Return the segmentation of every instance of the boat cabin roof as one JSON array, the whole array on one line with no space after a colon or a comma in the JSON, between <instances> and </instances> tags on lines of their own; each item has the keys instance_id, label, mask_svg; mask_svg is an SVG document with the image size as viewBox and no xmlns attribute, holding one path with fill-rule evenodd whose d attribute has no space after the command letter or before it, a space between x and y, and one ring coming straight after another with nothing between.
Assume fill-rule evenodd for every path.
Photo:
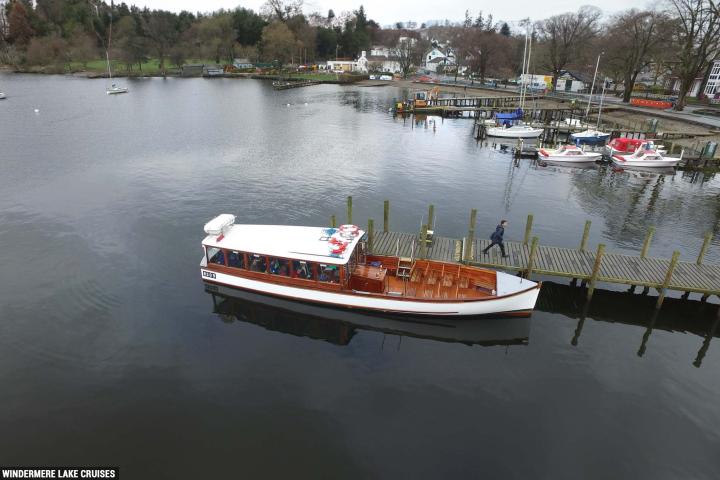
<instances>
[{"instance_id":1,"label":"boat cabin roof","mask_svg":"<svg viewBox=\"0 0 720 480\"><path fill-rule=\"evenodd\" d=\"M235 224L228 227L223 235L208 235L202 242L204 246L221 248L238 251L328 264L343 265L348 262L353 251L363 236L365 232L361 230L352 238L343 252L338 254L331 253L331 245L327 242L338 229L319 227L273 225L255 225Z\"/></svg>"}]
</instances>

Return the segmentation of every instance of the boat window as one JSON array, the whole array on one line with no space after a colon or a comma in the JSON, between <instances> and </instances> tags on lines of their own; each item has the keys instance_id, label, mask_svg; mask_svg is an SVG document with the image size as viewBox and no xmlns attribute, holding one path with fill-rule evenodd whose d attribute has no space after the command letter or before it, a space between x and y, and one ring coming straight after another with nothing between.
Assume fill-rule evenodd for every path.
<instances>
[{"instance_id":1,"label":"boat window","mask_svg":"<svg viewBox=\"0 0 720 480\"><path fill-rule=\"evenodd\" d=\"M276 275L287 276L289 275L289 260L285 259L270 257L269 272Z\"/></svg>"},{"instance_id":2,"label":"boat window","mask_svg":"<svg viewBox=\"0 0 720 480\"><path fill-rule=\"evenodd\" d=\"M332 283L339 283L339 271L337 265L330 265L320 264L319 267L320 272L319 279L321 281Z\"/></svg>"},{"instance_id":3,"label":"boat window","mask_svg":"<svg viewBox=\"0 0 720 480\"><path fill-rule=\"evenodd\" d=\"M225 256L223 250L219 248L215 247L207 247L207 253L208 263L212 263L221 265L225 265Z\"/></svg>"},{"instance_id":4,"label":"boat window","mask_svg":"<svg viewBox=\"0 0 720 480\"><path fill-rule=\"evenodd\" d=\"M244 252L230 251L228 255L228 265L232 267L239 268L245 268Z\"/></svg>"},{"instance_id":5,"label":"boat window","mask_svg":"<svg viewBox=\"0 0 720 480\"><path fill-rule=\"evenodd\" d=\"M293 277L298 278L312 280L314 279L313 270L313 265L307 262L295 260L293 263Z\"/></svg>"},{"instance_id":6,"label":"boat window","mask_svg":"<svg viewBox=\"0 0 720 480\"><path fill-rule=\"evenodd\" d=\"M258 272L266 272L267 268L266 261L266 257L255 254L251 254L250 257L250 270Z\"/></svg>"}]
</instances>

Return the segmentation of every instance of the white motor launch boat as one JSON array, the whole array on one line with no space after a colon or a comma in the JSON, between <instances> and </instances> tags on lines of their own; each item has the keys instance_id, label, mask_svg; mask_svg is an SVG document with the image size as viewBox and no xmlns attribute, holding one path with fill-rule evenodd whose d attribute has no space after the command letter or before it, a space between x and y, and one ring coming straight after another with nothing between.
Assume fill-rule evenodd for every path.
<instances>
[{"instance_id":1,"label":"white motor launch boat","mask_svg":"<svg viewBox=\"0 0 720 480\"><path fill-rule=\"evenodd\" d=\"M2 92L0 92L0 100L1 100L6 98L6 94Z\"/></svg>"},{"instance_id":2,"label":"white motor launch boat","mask_svg":"<svg viewBox=\"0 0 720 480\"><path fill-rule=\"evenodd\" d=\"M109 95L116 94L128 93L128 88L126 87L117 86L116 84L112 84L105 92Z\"/></svg>"},{"instance_id":3,"label":"white motor launch boat","mask_svg":"<svg viewBox=\"0 0 720 480\"><path fill-rule=\"evenodd\" d=\"M626 155L622 155L616 154L611 157L613 164L625 168L661 168L676 167L681 160L684 152L684 150L679 157L665 157L656 150L646 148L646 143L639 147L632 154Z\"/></svg>"},{"instance_id":4,"label":"white motor launch boat","mask_svg":"<svg viewBox=\"0 0 720 480\"><path fill-rule=\"evenodd\" d=\"M541 284L493 270L440 261L368 254L364 232L352 224L334 228L263 225L235 225L233 215L223 214L207 223L205 229L207 235L202 243L205 254L200 264L201 278L207 283L226 286L289 300L342 308L396 315L430 317L529 316L534 308Z\"/></svg>"},{"instance_id":5,"label":"white motor launch boat","mask_svg":"<svg viewBox=\"0 0 720 480\"><path fill-rule=\"evenodd\" d=\"M539 159L552 163L593 163L602 158L602 153L596 152L586 152L574 145L566 145L554 150L539 149L538 153Z\"/></svg>"},{"instance_id":6,"label":"white motor launch boat","mask_svg":"<svg viewBox=\"0 0 720 480\"><path fill-rule=\"evenodd\" d=\"M543 128L534 128L528 125L514 125L508 128L500 127L493 127L486 130L488 136L504 138L538 138L543 132Z\"/></svg>"}]
</instances>

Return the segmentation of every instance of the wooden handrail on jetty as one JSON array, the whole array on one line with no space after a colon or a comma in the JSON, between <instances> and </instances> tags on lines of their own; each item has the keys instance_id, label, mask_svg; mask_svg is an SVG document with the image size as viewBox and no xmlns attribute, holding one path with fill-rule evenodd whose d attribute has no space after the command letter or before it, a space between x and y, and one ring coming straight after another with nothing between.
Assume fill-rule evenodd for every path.
<instances>
[{"instance_id":1,"label":"wooden handrail on jetty","mask_svg":"<svg viewBox=\"0 0 720 480\"><path fill-rule=\"evenodd\" d=\"M518 272L524 276L539 275L570 278L575 285L579 281L588 286L587 299L591 299L597 282L630 285L632 291L639 286L647 293L651 288L658 290L657 309L661 306L668 290L684 292L683 298L687 298L691 292L701 294L704 302L711 294L720 297L720 265L705 264L703 260L712 239L712 234L706 235L698 257L692 261L679 261L680 254L676 251L670 260L647 256L655 227L650 227L641 252L635 255L606 252L603 244L598 245L597 249L587 250L591 221L586 222L577 248L558 247L540 244L538 237L531 237L533 216L529 215L525 235L526 242L504 241L508 257L502 258L498 248L484 256L481 251L490 244L490 239L475 239L475 210L471 212L468 237L454 238L435 235L421 251L424 258ZM372 234L370 254L410 257L414 255L413 245L418 241L418 234L389 231L389 202L385 200L383 230L377 231L371 226L368 230ZM351 216L352 205L349 199L348 216Z\"/></svg>"}]
</instances>

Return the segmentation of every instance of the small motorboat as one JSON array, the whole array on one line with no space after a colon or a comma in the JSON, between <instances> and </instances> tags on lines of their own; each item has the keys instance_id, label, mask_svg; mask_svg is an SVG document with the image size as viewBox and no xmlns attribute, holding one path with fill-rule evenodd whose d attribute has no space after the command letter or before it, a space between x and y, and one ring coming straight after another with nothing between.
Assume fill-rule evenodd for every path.
<instances>
[{"instance_id":1,"label":"small motorboat","mask_svg":"<svg viewBox=\"0 0 720 480\"><path fill-rule=\"evenodd\" d=\"M116 84L112 84L111 87L107 88L106 92L108 95L117 94L128 93L128 88L119 86Z\"/></svg>"},{"instance_id":2,"label":"small motorboat","mask_svg":"<svg viewBox=\"0 0 720 480\"><path fill-rule=\"evenodd\" d=\"M538 154L539 159L552 163L592 163L601 158L602 154L599 152L586 152L574 145L566 145L554 150L539 149Z\"/></svg>"},{"instance_id":3,"label":"small motorboat","mask_svg":"<svg viewBox=\"0 0 720 480\"><path fill-rule=\"evenodd\" d=\"M609 137L611 133L606 133L593 129L588 129L584 131L571 134L571 139L577 142L584 144L593 145L597 145L605 142Z\"/></svg>"},{"instance_id":4,"label":"small motorboat","mask_svg":"<svg viewBox=\"0 0 720 480\"><path fill-rule=\"evenodd\" d=\"M659 153L664 155L668 151L662 146L649 139L643 139L621 138L613 138L604 148L604 152L608 155L611 156L616 154L623 155L633 154L643 143L648 143L651 150L655 150Z\"/></svg>"},{"instance_id":5,"label":"small motorboat","mask_svg":"<svg viewBox=\"0 0 720 480\"><path fill-rule=\"evenodd\" d=\"M538 138L543 132L543 128L533 128L532 126L521 124L523 125L515 125L505 128L501 126L489 128L486 131L488 136L504 138Z\"/></svg>"},{"instance_id":6,"label":"small motorboat","mask_svg":"<svg viewBox=\"0 0 720 480\"><path fill-rule=\"evenodd\" d=\"M627 155L614 154L611 158L613 164L623 168L662 168L675 167L682 159L684 151L681 154L679 158L671 157L665 157L656 150L652 149L647 142L636 149L634 153Z\"/></svg>"},{"instance_id":7,"label":"small motorboat","mask_svg":"<svg viewBox=\"0 0 720 480\"><path fill-rule=\"evenodd\" d=\"M6 94L4 92L0 92L0 100L5 99L6 99Z\"/></svg>"}]
</instances>

